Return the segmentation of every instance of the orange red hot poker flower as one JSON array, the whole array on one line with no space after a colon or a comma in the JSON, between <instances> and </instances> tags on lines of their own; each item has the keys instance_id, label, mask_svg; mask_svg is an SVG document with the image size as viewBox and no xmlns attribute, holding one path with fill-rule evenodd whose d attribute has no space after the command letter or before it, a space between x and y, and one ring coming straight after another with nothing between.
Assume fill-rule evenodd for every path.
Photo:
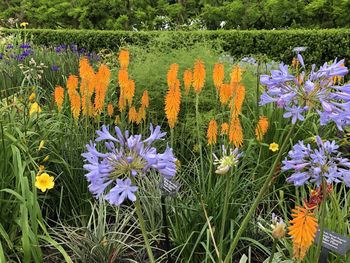
<instances>
[{"instance_id":1,"label":"orange red hot poker flower","mask_svg":"<svg viewBox=\"0 0 350 263\"><path fill-rule=\"evenodd\" d=\"M58 111L61 112L63 103L64 101L64 90L61 86L57 86L55 89L54 94L54 98L57 105Z\"/></svg>"},{"instance_id":2,"label":"orange red hot poker flower","mask_svg":"<svg viewBox=\"0 0 350 263\"><path fill-rule=\"evenodd\" d=\"M227 103L233 95L233 86L229 84L222 84L219 88L219 95L220 101L222 105L226 105Z\"/></svg>"},{"instance_id":3,"label":"orange red hot poker flower","mask_svg":"<svg viewBox=\"0 0 350 263\"><path fill-rule=\"evenodd\" d=\"M264 135L265 135L267 131L269 126L269 122L267 117L265 116L260 116L257 126L255 130L256 137L258 141L262 141Z\"/></svg>"},{"instance_id":4,"label":"orange red hot poker flower","mask_svg":"<svg viewBox=\"0 0 350 263\"><path fill-rule=\"evenodd\" d=\"M238 148L243 145L243 133L240 121L238 117L233 117L230 122L229 129L229 142L233 144L234 144L235 147Z\"/></svg>"},{"instance_id":5,"label":"orange red hot poker flower","mask_svg":"<svg viewBox=\"0 0 350 263\"><path fill-rule=\"evenodd\" d=\"M119 54L119 62L120 66L122 69L126 69L128 67L129 63L129 54L128 50L124 50L126 49L122 50L121 50Z\"/></svg>"},{"instance_id":6,"label":"orange red hot poker flower","mask_svg":"<svg viewBox=\"0 0 350 263\"><path fill-rule=\"evenodd\" d=\"M221 124L221 135L227 135L229 130L229 126L227 122L225 122Z\"/></svg>"},{"instance_id":7,"label":"orange red hot poker flower","mask_svg":"<svg viewBox=\"0 0 350 263\"><path fill-rule=\"evenodd\" d=\"M165 109L166 117L167 117L170 128L174 128L175 124L177 120L180 109L181 93L180 86L180 82L177 78L173 86L169 87L169 89L166 95L165 100Z\"/></svg>"},{"instance_id":8,"label":"orange red hot poker flower","mask_svg":"<svg viewBox=\"0 0 350 263\"><path fill-rule=\"evenodd\" d=\"M291 235L293 243L293 258L299 260L303 260L309 247L313 244L314 240L317 230L318 223L316 218L311 210L298 206L292 210L293 212L292 216L293 218L290 222L291 226L288 227L289 231L289 235Z\"/></svg>"},{"instance_id":9,"label":"orange red hot poker flower","mask_svg":"<svg viewBox=\"0 0 350 263\"><path fill-rule=\"evenodd\" d=\"M217 90L219 90L219 89L223 83L224 79L224 65L221 63L216 63L214 66L213 73L213 77L214 85Z\"/></svg>"},{"instance_id":10,"label":"orange red hot poker flower","mask_svg":"<svg viewBox=\"0 0 350 263\"><path fill-rule=\"evenodd\" d=\"M183 79L184 83L185 93L188 94L190 90L193 77L192 71L189 69L188 69L184 71L183 75Z\"/></svg>"},{"instance_id":11,"label":"orange red hot poker flower","mask_svg":"<svg viewBox=\"0 0 350 263\"><path fill-rule=\"evenodd\" d=\"M144 108L148 108L149 106L149 98L148 91L146 90L144 90L141 100L141 104Z\"/></svg>"},{"instance_id":12,"label":"orange red hot poker flower","mask_svg":"<svg viewBox=\"0 0 350 263\"><path fill-rule=\"evenodd\" d=\"M216 143L217 141L217 123L213 118L209 123L207 133L208 144L211 145Z\"/></svg>"},{"instance_id":13,"label":"orange red hot poker flower","mask_svg":"<svg viewBox=\"0 0 350 263\"><path fill-rule=\"evenodd\" d=\"M194 65L193 74L193 84L194 89L197 94L200 93L204 85L205 81L205 77L206 73L205 68L203 61L199 60L197 60Z\"/></svg>"}]
</instances>

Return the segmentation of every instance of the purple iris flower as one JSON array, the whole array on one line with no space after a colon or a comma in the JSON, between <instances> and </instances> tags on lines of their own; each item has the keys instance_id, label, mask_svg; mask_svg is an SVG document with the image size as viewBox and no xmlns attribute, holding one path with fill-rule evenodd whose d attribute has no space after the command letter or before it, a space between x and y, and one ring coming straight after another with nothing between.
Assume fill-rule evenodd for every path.
<instances>
[{"instance_id":1,"label":"purple iris flower","mask_svg":"<svg viewBox=\"0 0 350 263\"><path fill-rule=\"evenodd\" d=\"M271 70L271 75L260 75L260 83L264 85L268 88L262 93L260 100L260 105L263 105L276 102L278 107L283 108L287 111L283 116L286 118L292 118L292 124L298 120L303 121L305 113L309 110L313 109L320 115L320 124L325 125L332 121L336 124L339 130L342 130L344 126L350 125L350 85L338 86L334 85L334 77L344 77L348 72L348 68L344 66L344 60L335 61L331 64L326 63L317 70L313 64L309 75L306 75L304 71L296 76L289 73L288 66L280 63L279 70ZM298 52L297 57L303 68L305 68L304 61L301 55Z\"/></svg>"},{"instance_id":2,"label":"purple iris flower","mask_svg":"<svg viewBox=\"0 0 350 263\"><path fill-rule=\"evenodd\" d=\"M108 126L103 125L101 129L96 131L98 136L94 141L86 145L88 151L82 154L85 160L84 169L88 171L85 176L89 184L89 190L96 198L103 196L105 200L114 205L120 205L128 198L131 202L136 200L135 192L139 189L131 182L137 182L137 178L145 176L150 170L155 170L168 179L173 177L176 173L176 158L174 157L172 149L167 146L163 153L158 153L157 149L151 145L162 138L167 134L160 131L160 126L153 127L151 123L150 128L151 135L147 138L143 140L141 135L130 135L128 130L124 133L116 126L112 135ZM105 151L101 152L96 149L96 143L103 143Z\"/></svg>"},{"instance_id":3,"label":"purple iris flower","mask_svg":"<svg viewBox=\"0 0 350 263\"><path fill-rule=\"evenodd\" d=\"M52 65L51 68L51 70L55 72L58 71L59 71L60 67L56 65Z\"/></svg>"},{"instance_id":4,"label":"purple iris flower","mask_svg":"<svg viewBox=\"0 0 350 263\"><path fill-rule=\"evenodd\" d=\"M283 161L282 170L286 171L290 170L294 172L286 181L292 183L296 186L301 186L310 183L315 183L319 186L322 182L322 178L326 178L327 184L343 182L348 186L350 186L350 161L346 158L341 157L341 154L338 150L339 146L333 141L332 142L328 141L323 142L319 136L317 136L316 139L317 148L312 149L309 143L306 147L302 141L299 141L288 154L288 157Z\"/></svg>"},{"instance_id":5,"label":"purple iris flower","mask_svg":"<svg viewBox=\"0 0 350 263\"><path fill-rule=\"evenodd\" d=\"M20 48L24 49L28 49L31 48L30 44L28 43L24 43L20 45Z\"/></svg>"}]
</instances>

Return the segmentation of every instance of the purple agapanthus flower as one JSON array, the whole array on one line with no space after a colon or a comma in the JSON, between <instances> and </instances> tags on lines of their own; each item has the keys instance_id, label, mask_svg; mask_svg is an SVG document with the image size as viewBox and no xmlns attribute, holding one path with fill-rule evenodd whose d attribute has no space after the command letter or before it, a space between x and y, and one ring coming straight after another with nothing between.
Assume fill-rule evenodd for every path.
<instances>
[{"instance_id":1,"label":"purple agapanthus flower","mask_svg":"<svg viewBox=\"0 0 350 263\"><path fill-rule=\"evenodd\" d=\"M268 88L260 96L260 105L272 103L276 103L278 107L286 110L286 114L282 115L286 118L292 118L293 124L298 120L304 121L305 113L309 110L314 110L320 115L320 124L325 125L332 121L336 124L339 130L343 130L344 126L350 125L350 84L342 86L335 85L335 77L344 77L348 72L348 68L344 66L344 60L335 61L331 64L326 63L317 70L315 65L312 65L312 68L308 76L304 70L297 75L291 74L287 65L281 63L278 70L271 70L271 75L260 75L260 82ZM297 57L303 69L305 69L304 60L298 52Z\"/></svg>"},{"instance_id":2,"label":"purple agapanthus flower","mask_svg":"<svg viewBox=\"0 0 350 263\"><path fill-rule=\"evenodd\" d=\"M346 158L341 157L341 154L338 150L339 146L333 141L332 142L328 141L323 142L318 135L316 139L317 148L311 148L310 144L305 145L303 141L299 141L292 149L288 154L288 157L283 161L282 170L286 171L290 170L294 172L286 181L292 183L296 186L301 186L310 183L316 183L319 187L323 178L327 180L327 184L343 182L348 186L350 186L350 161Z\"/></svg>"},{"instance_id":3,"label":"purple agapanthus flower","mask_svg":"<svg viewBox=\"0 0 350 263\"><path fill-rule=\"evenodd\" d=\"M154 142L163 138L166 134L161 131L159 126L154 128L151 123L150 129L151 133L149 137L143 140L141 135L130 135L128 130L123 134L117 125L115 128L115 135L111 134L108 126L103 125L101 129L96 131L98 136L94 142L90 141L86 146L88 151L82 154L85 159L84 169L89 172L85 175L89 183L89 190L96 198L103 196L105 200L115 205L120 205L126 198L134 202L136 199L135 193L138 189L136 185L132 185L132 181L136 181L136 177L140 177L144 176L152 169L157 171L163 176L169 179L175 175L176 169L175 158L171 148L167 147L164 153L158 153L156 148L152 146ZM96 143L104 142L105 151L101 152L96 149Z\"/></svg>"}]
</instances>

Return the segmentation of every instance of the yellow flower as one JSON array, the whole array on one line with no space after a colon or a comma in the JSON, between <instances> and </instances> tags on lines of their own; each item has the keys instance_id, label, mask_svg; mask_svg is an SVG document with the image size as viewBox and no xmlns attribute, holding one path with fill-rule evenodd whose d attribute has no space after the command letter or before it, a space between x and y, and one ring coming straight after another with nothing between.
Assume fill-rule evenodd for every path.
<instances>
[{"instance_id":1,"label":"yellow flower","mask_svg":"<svg viewBox=\"0 0 350 263\"><path fill-rule=\"evenodd\" d=\"M22 22L21 24L20 22L20 27L22 27L26 28L27 27L29 23L27 22Z\"/></svg>"},{"instance_id":2,"label":"yellow flower","mask_svg":"<svg viewBox=\"0 0 350 263\"><path fill-rule=\"evenodd\" d=\"M279 149L279 145L276 143L274 142L269 145L269 150L270 150L274 152L278 151Z\"/></svg>"},{"instance_id":3,"label":"yellow flower","mask_svg":"<svg viewBox=\"0 0 350 263\"><path fill-rule=\"evenodd\" d=\"M41 108L37 102L34 102L31 106L29 112L29 114L30 116L35 113L40 113L42 111Z\"/></svg>"},{"instance_id":4,"label":"yellow flower","mask_svg":"<svg viewBox=\"0 0 350 263\"><path fill-rule=\"evenodd\" d=\"M40 151L43 147L44 149L45 143L45 141L43 140L41 140L39 144L38 151Z\"/></svg>"},{"instance_id":5,"label":"yellow flower","mask_svg":"<svg viewBox=\"0 0 350 263\"><path fill-rule=\"evenodd\" d=\"M54 186L54 177L52 176L50 176L46 173L42 173L41 175L37 176L36 175L36 179L35 186L43 192L44 192L49 189L52 189Z\"/></svg>"},{"instance_id":6,"label":"yellow flower","mask_svg":"<svg viewBox=\"0 0 350 263\"><path fill-rule=\"evenodd\" d=\"M30 94L32 95L29 96L29 101L32 102L35 100L36 96L36 95L34 92Z\"/></svg>"}]
</instances>

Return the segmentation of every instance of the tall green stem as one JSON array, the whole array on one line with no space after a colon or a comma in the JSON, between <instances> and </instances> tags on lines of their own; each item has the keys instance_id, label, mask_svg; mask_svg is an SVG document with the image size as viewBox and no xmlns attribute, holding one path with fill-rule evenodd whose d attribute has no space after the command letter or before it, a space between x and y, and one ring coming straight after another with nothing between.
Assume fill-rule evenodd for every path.
<instances>
[{"instance_id":1,"label":"tall green stem","mask_svg":"<svg viewBox=\"0 0 350 263\"><path fill-rule=\"evenodd\" d=\"M197 137L199 150L200 158L201 176L205 177L204 176L204 167L203 160L202 145L200 135L200 122L199 105L199 95L197 92L196 97L195 109L196 113L196 119Z\"/></svg>"},{"instance_id":2,"label":"tall green stem","mask_svg":"<svg viewBox=\"0 0 350 263\"><path fill-rule=\"evenodd\" d=\"M273 245L271 253L269 260L269 262L267 263L272 263L273 261L274 255L276 250L277 240L278 239L274 238Z\"/></svg>"},{"instance_id":3,"label":"tall green stem","mask_svg":"<svg viewBox=\"0 0 350 263\"><path fill-rule=\"evenodd\" d=\"M223 211L221 223L220 234L219 245L219 249L220 255L219 262L222 262L223 250L223 243L225 230L225 226L227 214L229 197L229 192L231 184L232 184L231 175L226 178L223 179L226 181L225 195L224 198L223 207Z\"/></svg>"},{"instance_id":4,"label":"tall green stem","mask_svg":"<svg viewBox=\"0 0 350 263\"><path fill-rule=\"evenodd\" d=\"M155 263L155 261L151 247L148 239L147 234L145 223L142 212L140 202L138 196L135 202L135 205L136 211L141 229L142 234L144 239L145 244L149 259L149 260L151 263Z\"/></svg>"},{"instance_id":5,"label":"tall green stem","mask_svg":"<svg viewBox=\"0 0 350 263\"><path fill-rule=\"evenodd\" d=\"M315 262L319 262L319 260L321 252L322 243L324 232L325 225L326 209L327 188L327 183L325 179L323 178L322 182L322 186L323 198L320 209L319 218L320 216L320 230L318 242L315 257Z\"/></svg>"},{"instance_id":6,"label":"tall green stem","mask_svg":"<svg viewBox=\"0 0 350 263\"><path fill-rule=\"evenodd\" d=\"M279 152L276 158L266 179L259 193L254 202L250 208L241 225L237 232L233 241L231 244L229 251L224 261L224 263L228 263L236 247L241 236L246 228L248 224L250 219L255 211L261 200L263 196L268 189L274 174L276 168L280 161L282 155L288 143L294 129L295 125L296 124L294 124L289 131L283 142Z\"/></svg>"}]
</instances>

